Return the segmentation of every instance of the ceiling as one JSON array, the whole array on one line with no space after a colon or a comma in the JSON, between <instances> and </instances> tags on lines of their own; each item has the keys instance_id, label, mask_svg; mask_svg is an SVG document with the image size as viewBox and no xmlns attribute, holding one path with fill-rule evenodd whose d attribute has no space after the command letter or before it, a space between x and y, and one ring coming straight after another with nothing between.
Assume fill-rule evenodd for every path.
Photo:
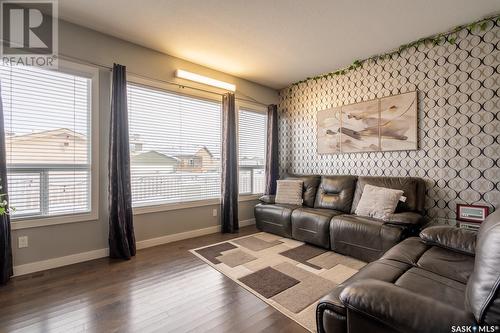
<instances>
[{"instance_id":1,"label":"ceiling","mask_svg":"<svg viewBox=\"0 0 500 333\"><path fill-rule=\"evenodd\" d=\"M428 35L445 31L455 26L500 12L500 0L279 0L149 0L145 1L129 0L59 0L59 14L62 19L133 42L140 45L274 88L282 88L307 77L331 71L349 64L355 59L361 59Z\"/></svg>"}]
</instances>

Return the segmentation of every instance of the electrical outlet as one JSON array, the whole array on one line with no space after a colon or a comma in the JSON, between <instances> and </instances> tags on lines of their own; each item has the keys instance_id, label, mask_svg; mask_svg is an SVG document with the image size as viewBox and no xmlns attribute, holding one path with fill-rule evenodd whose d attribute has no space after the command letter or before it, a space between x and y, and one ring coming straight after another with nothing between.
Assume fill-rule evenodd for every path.
<instances>
[{"instance_id":1,"label":"electrical outlet","mask_svg":"<svg viewBox=\"0 0 500 333\"><path fill-rule=\"evenodd\" d=\"M212 217L217 217L218 213L218 210L217 209L213 209L212 215L214 216Z\"/></svg>"},{"instance_id":2,"label":"electrical outlet","mask_svg":"<svg viewBox=\"0 0 500 333\"><path fill-rule=\"evenodd\" d=\"M27 248L28 246L28 236L22 236L18 237L18 248Z\"/></svg>"}]
</instances>

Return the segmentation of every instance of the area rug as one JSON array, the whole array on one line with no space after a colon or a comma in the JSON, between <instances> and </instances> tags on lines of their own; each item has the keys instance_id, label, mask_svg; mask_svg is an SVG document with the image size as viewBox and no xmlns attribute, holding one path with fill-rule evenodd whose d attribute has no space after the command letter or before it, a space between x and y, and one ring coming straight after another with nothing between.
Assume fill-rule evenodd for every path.
<instances>
[{"instance_id":1,"label":"area rug","mask_svg":"<svg viewBox=\"0 0 500 333\"><path fill-rule=\"evenodd\" d=\"M267 233L262 232L226 241L195 249L189 250L195 255L263 300L310 331L316 332L315 312L318 301L338 285L354 274L367 263L301 242Z\"/></svg>"}]
</instances>

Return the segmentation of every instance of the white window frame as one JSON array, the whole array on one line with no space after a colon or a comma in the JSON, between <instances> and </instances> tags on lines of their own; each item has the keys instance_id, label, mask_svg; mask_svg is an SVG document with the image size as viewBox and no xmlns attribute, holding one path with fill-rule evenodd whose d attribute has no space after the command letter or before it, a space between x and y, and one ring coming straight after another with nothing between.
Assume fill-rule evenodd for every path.
<instances>
[{"instance_id":1,"label":"white window frame","mask_svg":"<svg viewBox=\"0 0 500 333\"><path fill-rule=\"evenodd\" d=\"M207 99L221 103L222 99L220 95L221 89L215 89L211 92L187 88L158 80L150 79L141 76L133 75L128 75L127 81L132 84L136 84L154 89L158 89L173 93L181 94L190 97ZM220 198L214 199L207 199L177 203L170 203L151 205L139 206L133 207L133 214L136 215L186 209L200 207L220 205ZM235 105L238 114L237 121L237 126L239 126L239 111L240 107L246 109L257 112L267 113L267 108L259 104L240 100L236 100ZM240 195L238 201L256 201L262 194L251 194L247 195ZM222 144L222 136L221 141Z\"/></svg>"},{"instance_id":2,"label":"white window frame","mask_svg":"<svg viewBox=\"0 0 500 333\"><path fill-rule=\"evenodd\" d=\"M257 113L261 113L267 116L267 108L261 104L253 103L248 101L236 100L237 120L237 147L239 147L239 122L240 110L242 109L253 112ZM255 194L239 194L239 199L237 200L241 202L244 201L250 201L257 200L265 193L257 193ZM238 152L238 175L239 173L239 150ZM266 160L264 164L264 170L266 167ZM266 119L266 130L268 125ZM266 133L261 134L267 136L267 130ZM267 150L267 146L266 144L265 150Z\"/></svg>"},{"instance_id":3,"label":"white window frame","mask_svg":"<svg viewBox=\"0 0 500 333\"><path fill-rule=\"evenodd\" d=\"M215 101L221 104L222 100L219 91L214 91L214 93L207 92L193 89L185 88L156 80L146 78L133 75L129 75L127 78L128 83L141 85L147 88L163 90L167 92L179 94L195 98L201 98L207 100ZM207 206L218 205L220 204L220 198L216 198L212 199L205 199L193 201L188 201L176 203L169 203L137 206L133 207L133 214L136 215L159 212L184 209Z\"/></svg>"},{"instance_id":4,"label":"white window frame","mask_svg":"<svg viewBox=\"0 0 500 333\"><path fill-rule=\"evenodd\" d=\"M65 61L60 59L58 69L50 69L55 71L88 78L91 80L90 125L91 144L90 163L91 190L90 191L90 212L65 214L50 216L45 216L11 217L11 229L15 230L70 223L89 221L97 221L99 216L99 121L99 72L98 68L77 63Z\"/></svg>"}]
</instances>

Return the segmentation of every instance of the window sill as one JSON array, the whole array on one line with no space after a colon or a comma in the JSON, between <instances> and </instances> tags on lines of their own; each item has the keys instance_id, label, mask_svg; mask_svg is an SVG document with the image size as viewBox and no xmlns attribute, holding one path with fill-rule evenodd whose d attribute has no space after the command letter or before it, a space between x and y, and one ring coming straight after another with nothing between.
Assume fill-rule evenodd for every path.
<instances>
[{"instance_id":1,"label":"window sill","mask_svg":"<svg viewBox=\"0 0 500 333\"><path fill-rule=\"evenodd\" d=\"M191 208L208 206L221 204L219 199L206 199L208 200L203 200L187 202L180 203L162 204L145 206L141 206L133 207L133 214L136 215L151 213L167 211L186 209Z\"/></svg>"},{"instance_id":2,"label":"window sill","mask_svg":"<svg viewBox=\"0 0 500 333\"><path fill-rule=\"evenodd\" d=\"M37 217L15 218L11 220L11 230L17 230L40 227L63 224L91 221L96 221L98 218L98 212L91 212L89 213L73 214L63 215L48 217Z\"/></svg>"},{"instance_id":3,"label":"window sill","mask_svg":"<svg viewBox=\"0 0 500 333\"><path fill-rule=\"evenodd\" d=\"M208 200L193 201L189 202L166 204L162 204L146 206L138 206L133 208L133 214L137 215L169 211L186 209L190 208L203 207L207 206L220 205L220 199L206 199ZM240 195L238 201L241 202L258 200L261 194L253 194L251 195Z\"/></svg>"},{"instance_id":4,"label":"window sill","mask_svg":"<svg viewBox=\"0 0 500 333\"><path fill-rule=\"evenodd\" d=\"M92 213L87 213L64 215L49 217L31 217L12 219L11 222L11 230L17 230L55 225L83 222L94 221L98 219L98 212L90 212ZM210 200L205 200L171 204L165 204L137 207L133 208L133 214L136 215L159 212L178 210L200 207L217 205L221 204L219 199L208 199ZM238 200L239 202L256 201L262 194L253 194L251 195L240 195Z\"/></svg>"},{"instance_id":5,"label":"window sill","mask_svg":"<svg viewBox=\"0 0 500 333\"><path fill-rule=\"evenodd\" d=\"M238 201L240 202L251 201L255 201L259 199L263 194L250 194L246 195L240 195Z\"/></svg>"}]
</instances>

